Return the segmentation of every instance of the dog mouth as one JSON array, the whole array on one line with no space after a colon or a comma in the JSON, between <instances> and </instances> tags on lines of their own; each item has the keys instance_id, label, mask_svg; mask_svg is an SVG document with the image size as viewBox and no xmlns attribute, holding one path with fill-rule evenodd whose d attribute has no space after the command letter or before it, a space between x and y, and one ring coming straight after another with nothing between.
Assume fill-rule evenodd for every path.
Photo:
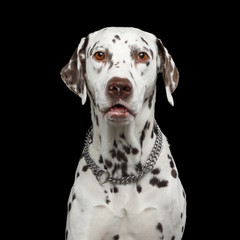
<instances>
[{"instance_id":1,"label":"dog mouth","mask_svg":"<svg viewBox=\"0 0 240 240\"><path fill-rule=\"evenodd\" d=\"M118 103L117 103L106 110L105 115L108 118L106 119L115 120L122 120L130 118L132 116L134 116L134 113L126 106L122 104Z\"/></svg>"}]
</instances>

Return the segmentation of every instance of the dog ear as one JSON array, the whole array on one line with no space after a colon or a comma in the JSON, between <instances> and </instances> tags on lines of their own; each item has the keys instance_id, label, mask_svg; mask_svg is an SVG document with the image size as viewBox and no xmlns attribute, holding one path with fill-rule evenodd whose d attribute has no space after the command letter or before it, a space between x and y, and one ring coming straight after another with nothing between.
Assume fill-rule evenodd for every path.
<instances>
[{"instance_id":1,"label":"dog ear","mask_svg":"<svg viewBox=\"0 0 240 240\"><path fill-rule=\"evenodd\" d=\"M88 37L86 38L82 38L79 44L77 49L74 52L71 58L68 63L62 69L60 73L62 79L69 89L72 91L82 99L82 105L84 105L86 101L87 96L86 85L86 62L85 60L86 56L85 51L88 41Z\"/></svg>"},{"instance_id":2,"label":"dog ear","mask_svg":"<svg viewBox=\"0 0 240 240\"><path fill-rule=\"evenodd\" d=\"M173 99L172 94L175 90L177 87L179 79L179 73L177 68L171 56L168 52L167 50L162 43L160 39L157 39L158 53L159 57L158 66L158 73L161 72L162 74L165 86L167 98L169 102L172 106L174 106L174 102Z\"/></svg>"}]
</instances>

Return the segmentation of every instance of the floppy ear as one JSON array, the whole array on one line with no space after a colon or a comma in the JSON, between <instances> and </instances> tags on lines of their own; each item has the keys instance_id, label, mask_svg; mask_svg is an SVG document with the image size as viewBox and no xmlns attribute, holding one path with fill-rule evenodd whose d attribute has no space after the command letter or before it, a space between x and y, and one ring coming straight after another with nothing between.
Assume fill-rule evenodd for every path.
<instances>
[{"instance_id":1,"label":"floppy ear","mask_svg":"<svg viewBox=\"0 0 240 240\"><path fill-rule=\"evenodd\" d=\"M162 74L165 86L167 98L169 102L172 106L174 106L174 102L173 99L172 94L176 88L178 84L179 78L179 73L177 68L171 56L168 52L167 50L162 43L160 39L157 39L158 52L160 60L159 62L158 60L158 73L161 72Z\"/></svg>"},{"instance_id":2,"label":"floppy ear","mask_svg":"<svg viewBox=\"0 0 240 240\"><path fill-rule=\"evenodd\" d=\"M86 63L85 59L86 57L85 50L88 42L88 38L82 38L79 44L77 49L74 52L71 58L68 63L62 69L60 73L62 79L69 89L72 91L82 99L82 105L85 104L87 96L86 85Z\"/></svg>"}]
</instances>

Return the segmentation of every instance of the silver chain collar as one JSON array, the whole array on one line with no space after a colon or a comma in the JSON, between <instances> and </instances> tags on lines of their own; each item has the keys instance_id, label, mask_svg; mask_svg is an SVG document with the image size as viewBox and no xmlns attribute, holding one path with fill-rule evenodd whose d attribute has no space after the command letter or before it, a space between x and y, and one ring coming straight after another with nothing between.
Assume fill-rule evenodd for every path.
<instances>
[{"instance_id":1,"label":"silver chain collar","mask_svg":"<svg viewBox=\"0 0 240 240\"><path fill-rule=\"evenodd\" d=\"M99 167L97 165L94 161L90 156L89 151L89 147L92 142L93 132L92 126L89 130L88 130L85 141L85 143L83 151L83 155L87 164L87 165L92 171L96 178L100 184L103 184L109 181L110 182L114 184L117 184L124 185L136 182L141 178L143 177L143 175L151 171L154 167L157 161L161 151L162 147L162 133L158 125L155 120L154 127L156 130L157 134L154 146L146 162L142 167L142 170L137 173L136 175L132 175L121 177L116 177L110 176L110 173L106 170L102 169Z\"/></svg>"}]
</instances>

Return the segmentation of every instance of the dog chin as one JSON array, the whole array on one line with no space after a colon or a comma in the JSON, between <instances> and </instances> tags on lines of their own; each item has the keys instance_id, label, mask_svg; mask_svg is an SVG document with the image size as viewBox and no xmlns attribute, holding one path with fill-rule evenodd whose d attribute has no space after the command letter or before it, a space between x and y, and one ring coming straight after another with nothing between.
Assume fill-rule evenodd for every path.
<instances>
[{"instance_id":1,"label":"dog chin","mask_svg":"<svg viewBox=\"0 0 240 240\"><path fill-rule=\"evenodd\" d=\"M134 120L134 116L130 114L128 114L128 115L124 117L112 116L107 113L105 116L105 120L108 124L113 126L116 127L120 127L125 126L129 124Z\"/></svg>"}]
</instances>

